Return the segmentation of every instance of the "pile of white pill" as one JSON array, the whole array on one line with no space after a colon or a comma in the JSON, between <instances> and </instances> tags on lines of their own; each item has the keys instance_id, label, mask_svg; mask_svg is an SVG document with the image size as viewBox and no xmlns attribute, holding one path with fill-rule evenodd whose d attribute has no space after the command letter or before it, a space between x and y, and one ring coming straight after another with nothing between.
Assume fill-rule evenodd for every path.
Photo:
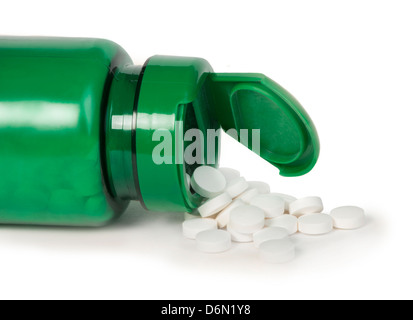
<instances>
[{"instance_id":1,"label":"pile of white pill","mask_svg":"<svg viewBox=\"0 0 413 320\"><path fill-rule=\"evenodd\" d=\"M252 243L259 249L261 258L266 261L274 263L284 263L294 259L296 250L290 236L298 232L309 235L320 235L328 233L334 229L356 229L362 227L366 220L364 209L353 206L340 207L333 210L328 214L323 213L324 206L321 198L314 196L298 199L292 196L280 193L272 193L267 183L258 181L247 181L237 170L229 168L221 168L217 169L209 166L201 166L195 170L190 180L190 184L194 191L206 199L194 213L186 213L183 225L183 233L186 238L195 239L198 250L208 253L217 253L229 250L233 242Z\"/></svg>"}]
</instances>

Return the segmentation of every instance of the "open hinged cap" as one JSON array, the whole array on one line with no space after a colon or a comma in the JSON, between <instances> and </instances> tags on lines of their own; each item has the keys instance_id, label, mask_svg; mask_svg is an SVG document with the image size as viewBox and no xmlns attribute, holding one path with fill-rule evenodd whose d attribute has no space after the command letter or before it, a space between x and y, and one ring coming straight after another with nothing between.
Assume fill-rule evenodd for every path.
<instances>
[{"instance_id":1,"label":"open hinged cap","mask_svg":"<svg viewBox=\"0 0 413 320\"><path fill-rule=\"evenodd\" d=\"M187 57L153 56L146 63L142 72L142 81L138 96L136 110L136 161L140 191L143 205L153 211L189 211L198 207L204 199L190 190L188 177L199 164L218 166L219 127L227 131L231 129L239 137L239 141L254 151L279 169L282 176L295 176L305 174L313 168L319 155L319 142L315 127L307 114L298 102L287 92L273 81L260 74L216 74L205 59ZM216 139L206 140L202 145L202 162L194 164L184 161L188 145L192 143L193 136L186 134L193 128L198 129L199 136L207 137L210 130L218 132ZM250 134L259 130L259 148L247 139L243 139L243 130Z\"/></svg>"},{"instance_id":2,"label":"open hinged cap","mask_svg":"<svg viewBox=\"0 0 413 320\"><path fill-rule=\"evenodd\" d=\"M148 59L143 69L142 83L137 104L136 137L136 158L138 177L142 203L147 209L155 211L190 211L198 207L204 201L202 197L191 191L188 175L192 173L198 165L210 163L206 159L214 159L215 165L218 165L218 143L212 146L203 143L201 159L203 163L188 163L184 157L187 147L192 141L193 136L185 134L192 129L198 129L205 138L209 129L219 130L219 124L212 116L206 103L205 83L208 76L214 71L207 61L199 58L164 56L157 55Z\"/></svg>"},{"instance_id":3,"label":"open hinged cap","mask_svg":"<svg viewBox=\"0 0 413 320\"><path fill-rule=\"evenodd\" d=\"M297 100L284 89L272 80L261 74L212 74L207 78L207 84L209 88L210 104L214 116L225 131L279 169L282 176L298 176L309 172L314 166L318 159L320 147L317 132L314 125L309 116ZM259 132L259 138L256 140L257 132ZM254 131L256 136L254 141Z\"/></svg>"}]
</instances>

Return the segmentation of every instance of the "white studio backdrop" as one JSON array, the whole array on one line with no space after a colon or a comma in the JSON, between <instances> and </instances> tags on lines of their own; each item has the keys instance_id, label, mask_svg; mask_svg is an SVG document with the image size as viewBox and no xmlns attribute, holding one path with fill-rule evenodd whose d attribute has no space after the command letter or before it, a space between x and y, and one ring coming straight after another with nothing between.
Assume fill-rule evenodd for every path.
<instances>
[{"instance_id":1,"label":"white studio backdrop","mask_svg":"<svg viewBox=\"0 0 413 320\"><path fill-rule=\"evenodd\" d=\"M276 169L228 137L223 137L220 165L238 168L247 179L268 181L274 191L298 196L317 195L323 198L327 210L342 205L352 204L365 208L369 217L367 227L353 231L342 231L319 237L297 236L297 259L285 265L266 265L259 260L255 248L239 244L228 252L217 256L198 253L193 242L183 239L181 232L182 215L174 213L147 213L134 204L119 221L104 229L79 229L0 226L0 298L41 298L212 299L411 299L413 259L411 229L413 225L412 192L413 42L413 3L409 1L259 1L120 1L5 1L1 3L0 35L70 36L107 38L121 44L139 65L154 54L196 56L206 58L217 72L259 72L265 74L286 88L301 102L312 118L318 130L321 143L320 159L313 171L303 177L281 178Z\"/></svg>"}]
</instances>

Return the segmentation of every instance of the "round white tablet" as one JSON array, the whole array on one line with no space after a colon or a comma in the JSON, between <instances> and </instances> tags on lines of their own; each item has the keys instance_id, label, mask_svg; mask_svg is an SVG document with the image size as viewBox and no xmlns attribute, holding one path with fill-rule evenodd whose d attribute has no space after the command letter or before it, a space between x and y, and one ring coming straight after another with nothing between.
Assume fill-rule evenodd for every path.
<instances>
[{"instance_id":1,"label":"round white tablet","mask_svg":"<svg viewBox=\"0 0 413 320\"><path fill-rule=\"evenodd\" d=\"M332 217L335 228L348 230L360 228L364 225L366 220L365 211L361 208L354 206L344 206L342 207L336 208L331 211L330 216Z\"/></svg>"},{"instance_id":2,"label":"round white tablet","mask_svg":"<svg viewBox=\"0 0 413 320\"><path fill-rule=\"evenodd\" d=\"M301 216L298 220L298 228L301 233L312 235L317 235L324 234L330 232L333 228L333 220L330 215L319 213L315 214L310 214Z\"/></svg>"},{"instance_id":3,"label":"round white tablet","mask_svg":"<svg viewBox=\"0 0 413 320\"><path fill-rule=\"evenodd\" d=\"M266 219L265 224L268 227L280 227L286 229L290 235L295 234L298 230L298 221L297 217L292 215L286 214L284 214L284 215L270 219Z\"/></svg>"},{"instance_id":4,"label":"round white tablet","mask_svg":"<svg viewBox=\"0 0 413 320\"><path fill-rule=\"evenodd\" d=\"M249 203L253 197L254 197L259 194L259 193L258 189L254 188L255 189L248 189L238 196L237 199L239 199L247 203Z\"/></svg>"},{"instance_id":5,"label":"round white tablet","mask_svg":"<svg viewBox=\"0 0 413 320\"><path fill-rule=\"evenodd\" d=\"M283 228L279 227L268 227L270 228L265 228L259 231L254 233L253 236L254 245L258 248L261 244L267 241L271 240L288 238L289 234L287 230Z\"/></svg>"},{"instance_id":6,"label":"round white tablet","mask_svg":"<svg viewBox=\"0 0 413 320\"><path fill-rule=\"evenodd\" d=\"M258 189L259 193L263 194L270 193L270 188L269 184L261 181L248 181L249 187L250 189L254 189L254 188Z\"/></svg>"},{"instance_id":7,"label":"round white tablet","mask_svg":"<svg viewBox=\"0 0 413 320\"><path fill-rule=\"evenodd\" d=\"M223 192L226 186L226 180L223 174L217 169L210 166L201 166L196 168L191 178L191 185L195 192L202 196L207 198L211 198L216 196Z\"/></svg>"},{"instance_id":8,"label":"round white tablet","mask_svg":"<svg viewBox=\"0 0 413 320\"><path fill-rule=\"evenodd\" d=\"M290 261L295 258L295 247L293 242L288 238L283 238L285 239L271 240L267 241L261 244L259 248L260 252L260 256L264 261L272 263L285 263Z\"/></svg>"},{"instance_id":9,"label":"round white tablet","mask_svg":"<svg viewBox=\"0 0 413 320\"><path fill-rule=\"evenodd\" d=\"M229 194L232 198L234 198L238 196L242 193L248 189L249 185L245 179L246 178L240 177L238 177L228 182L226 187L225 192Z\"/></svg>"},{"instance_id":10,"label":"round white tablet","mask_svg":"<svg viewBox=\"0 0 413 320\"><path fill-rule=\"evenodd\" d=\"M265 211L266 217L267 218L272 218L283 215L285 210L285 200L275 195L271 194L267 193L269 194L260 194L253 197L249 203L249 204L260 208Z\"/></svg>"},{"instance_id":11,"label":"round white tablet","mask_svg":"<svg viewBox=\"0 0 413 320\"><path fill-rule=\"evenodd\" d=\"M230 220L229 224L231 228L237 232L241 233L250 234L258 231L264 227L265 221L265 214L263 210L257 207L249 205L242 205L232 210L230 216Z\"/></svg>"},{"instance_id":12,"label":"round white tablet","mask_svg":"<svg viewBox=\"0 0 413 320\"><path fill-rule=\"evenodd\" d=\"M222 210L226 207L232 202L232 198L226 193L223 193L213 198L208 200L201 205L198 209L198 211L203 218L212 216Z\"/></svg>"},{"instance_id":13,"label":"round white tablet","mask_svg":"<svg viewBox=\"0 0 413 320\"><path fill-rule=\"evenodd\" d=\"M227 231L231 234L231 237L232 241L242 243L246 243L253 242L253 234L248 234L240 233L232 229L231 226L228 225L227 227Z\"/></svg>"},{"instance_id":14,"label":"round white tablet","mask_svg":"<svg viewBox=\"0 0 413 320\"><path fill-rule=\"evenodd\" d=\"M207 230L197 234L196 239L197 249L203 252L208 253L217 253L226 251L231 248L231 236L229 232L222 230Z\"/></svg>"},{"instance_id":15,"label":"round white tablet","mask_svg":"<svg viewBox=\"0 0 413 320\"><path fill-rule=\"evenodd\" d=\"M298 216L306 214L317 213L319 213L323 211L324 207L321 198L317 197L306 197L297 200L289 204L289 210L290 214L296 215Z\"/></svg>"},{"instance_id":16,"label":"round white tablet","mask_svg":"<svg viewBox=\"0 0 413 320\"><path fill-rule=\"evenodd\" d=\"M285 194L281 193L271 193L284 199L285 203L285 212L288 213L289 213L289 207L291 203L297 200L297 198L290 195Z\"/></svg>"},{"instance_id":17,"label":"round white tablet","mask_svg":"<svg viewBox=\"0 0 413 320\"><path fill-rule=\"evenodd\" d=\"M197 234L200 232L208 230L212 230L217 229L217 224L215 220L211 219L203 219L200 218L196 219L192 219L184 221L182 225L183 233L183 235L187 238L191 239L195 239Z\"/></svg>"},{"instance_id":18,"label":"round white tablet","mask_svg":"<svg viewBox=\"0 0 413 320\"><path fill-rule=\"evenodd\" d=\"M223 167L218 169L224 176L227 182L228 183L233 180L240 177L240 172L234 169L230 168Z\"/></svg>"},{"instance_id":19,"label":"round white tablet","mask_svg":"<svg viewBox=\"0 0 413 320\"><path fill-rule=\"evenodd\" d=\"M245 204L242 200L236 199L234 201L225 208L217 215L216 220L219 228L223 228L227 226L229 222L230 218L230 214L232 210L241 205L245 205Z\"/></svg>"}]
</instances>

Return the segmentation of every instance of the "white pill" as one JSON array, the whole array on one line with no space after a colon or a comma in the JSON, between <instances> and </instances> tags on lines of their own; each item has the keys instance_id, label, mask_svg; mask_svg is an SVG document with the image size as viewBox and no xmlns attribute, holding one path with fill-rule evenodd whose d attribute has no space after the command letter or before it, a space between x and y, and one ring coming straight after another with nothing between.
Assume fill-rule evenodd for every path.
<instances>
[{"instance_id":1,"label":"white pill","mask_svg":"<svg viewBox=\"0 0 413 320\"><path fill-rule=\"evenodd\" d=\"M265 211L266 217L267 218L272 218L283 215L285 210L285 203L284 199L272 194L260 194L254 197L253 197L249 203L249 204L260 208Z\"/></svg>"},{"instance_id":2,"label":"white pill","mask_svg":"<svg viewBox=\"0 0 413 320\"><path fill-rule=\"evenodd\" d=\"M201 205L198 209L198 211L203 218L212 216L222 210L226 207L232 202L232 198L226 193L223 193L213 198L208 200Z\"/></svg>"},{"instance_id":3,"label":"white pill","mask_svg":"<svg viewBox=\"0 0 413 320\"><path fill-rule=\"evenodd\" d=\"M196 219L192 219L184 221L182 225L183 233L183 235L187 238L191 239L195 239L197 234L200 232L208 230L213 230L217 229L217 224L215 220L211 219L203 219L200 218Z\"/></svg>"},{"instance_id":4,"label":"white pill","mask_svg":"<svg viewBox=\"0 0 413 320\"><path fill-rule=\"evenodd\" d=\"M223 228L227 226L229 222L230 218L230 214L232 211L232 210L241 205L245 205L245 204L242 200L236 199L234 201L225 208L217 215L216 220L219 228Z\"/></svg>"},{"instance_id":5,"label":"white pill","mask_svg":"<svg viewBox=\"0 0 413 320\"><path fill-rule=\"evenodd\" d=\"M198 219L201 218L201 217L198 212L194 211L196 212L190 212L192 213L185 212L184 216L184 220Z\"/></svg>"},{"instance_id":6,"label":"white pill","mask_svg":"<svg viewBox=\"0 0 413 320\"><path fill-rule=\"evenodd\" d=\"M223 168L219 168L219 170L224 176L228 184L231 181L240 177L240 172L234 169L230 168L222 167Z\"/></svg>"},{"instance_id":7,"label":"white pill","mask_svg":"<svg viewBox=\"0 0 413 320\"><path fill-rule=\"evenodd\" d=\"M283 215L275 218L270 219L266 219L265 224L268 227L281 227L287 230L290 235L295 234L298 230L298 221L297 217L292 215L286 214Z\"/></svg>"},{"instance_id":8,"label":"white pill","mask_svg":"<svg viewBox=\"0 0 413 320\"><path fill-rule=\"evenodd\" d=\"M290 195L285 194L281 193L271 193L284 199L285 203L285 212L288 213L289 213L289 207L291 203L297 200L297 198Z\"/></svg>"},{"instance_id":9,"label":"white pill","mask_svg":"<svg viewBox=\"0 0 413 320\"><path fill-rule=\"evenodd\" d=\"M267 241L261 244L259 248L260 252L260 256L264 261L272 263L285 263L290 261L295 258L295 246L293 242L288 238L283 238L285 239L271 240Z\"/></svg>"},{"instance_id":10,"label":"white pill","mask_svg":"<svg viewBox=\"0 0 413 320\"><path fill-rule=\"evenodd\" d=\"M242 205L232 210L230 216L230 220L229 224L231 228L237 232L241 233L250 234L258 231L264 227L265 221L265 214L263 210L257 207L249 205Z\"/></svg>"},{"instance_id":11,"label":"white pill","mask_svg":"<svg viewBox=\"0 0 413 320\"><path fill-rule=\"evenodd\" d=\"M250 189L254 189L254 188L258 189L259 193L264 194L270 193L270 188L269 184L266 183L261 181L248 181L249 187Z\"/></svg>"},{"instance_id":12,"label":"white pill","mask_svg":"<svg viewBox=\"0 0 413 320\"><path fill-rule=\"evenodd\" d=\"M238 177L228 182L226 187L225 192L229 194L232 198L234 198L238 196L249 188L249 186L246 180L242 177Z\"/></svg>"},{"instance_id":13,"label":"white pill","mask_svg":"<svg viewBox=\"0 0 413 320\"><path fill-rule=\"evenodd\" d=\"M319 213L323 211L324 207L321 198L317 197L306 197L297 200L289 204L289 213L298 216L306 214L317 213Z\"/></svg>"},{"instance_id":14,"label":"white pill","mask_svg":"<svg viewBox=\"0 0 413 320\"><path fill-rule=\"evenodd\" d=\"M365 211L361 208L354 206L345 206L333 209L330 214L333 220L334 227L338 229L343 229L348 230L360 228L364 225L366 220Z\"/></svg>"},{"instance_id":15,"label":"white pill","mask_svg":"<svg viewBox=\"0 0 413 320\"><path fill-rule=\"evenodd\" d=\"M253 242L253 234L248 234L240 233L232 229L231 226L228 225L227 227L227 231L231 234L231 237L232 241L242 243L246 243Z\"/></svg>"},{"instance_id":16,"label":"white pill","mask_svg":"<svg viewBox=\"0 0 413 320\"><path fill-rule=\"evenodd\" d=\"M327 233L333 230L333 220L330 215L319 213L314 214L310 214L301 216L298 220L298 228L301 233L312 235L318 235Z\"/></svg>"},{"instance_id":17,"label":"white pill","mask_svg":"<svg viewBox=\"0 0 413 320\"><path fill-rule=\"evenodd\" d=\"M231 248L231 236L229 232L222 230L207 230L197 234L196 239L197 249L203 252L208 253L217 253L226 251Z\"/></svg>"},{"instance_id":18,"label":"white pill","mask_svg":"<svg viewBox=\"0 0 413 320\"><path fill-rule=\"evenodd\" d=\"M194 172L191 178L191 185L195 192L204 197L208 198L212 198L218 195L223 192L226 186L226 180L223 174L217 169L210 166L199 166Z\"/></svg>"},{"instance_id":19,"label":"white pill","mask_svg":"<svg viewBox=\"0 0 413 320\"><path fill-rule=\"evenodd\" d=\"M265 228L253 234L253 240L254 244L257 248L263 243L266 241L280 239L288 238L289 234L287 230L283 228L279 227L268 227L270 228Z\"/></svg>"},{"instance_id":20,"label":"white pill","mask_svg":"<svg viewBox=\"0 0 413 320\"><path fill-rule=\"evenodd\" d=\"M249 203L253 197L254 197L259 194L259 193L258 189L254 188L255 189L248 189L236 198L239 199L247 203Z\"/></svg>"}]
</instances>

